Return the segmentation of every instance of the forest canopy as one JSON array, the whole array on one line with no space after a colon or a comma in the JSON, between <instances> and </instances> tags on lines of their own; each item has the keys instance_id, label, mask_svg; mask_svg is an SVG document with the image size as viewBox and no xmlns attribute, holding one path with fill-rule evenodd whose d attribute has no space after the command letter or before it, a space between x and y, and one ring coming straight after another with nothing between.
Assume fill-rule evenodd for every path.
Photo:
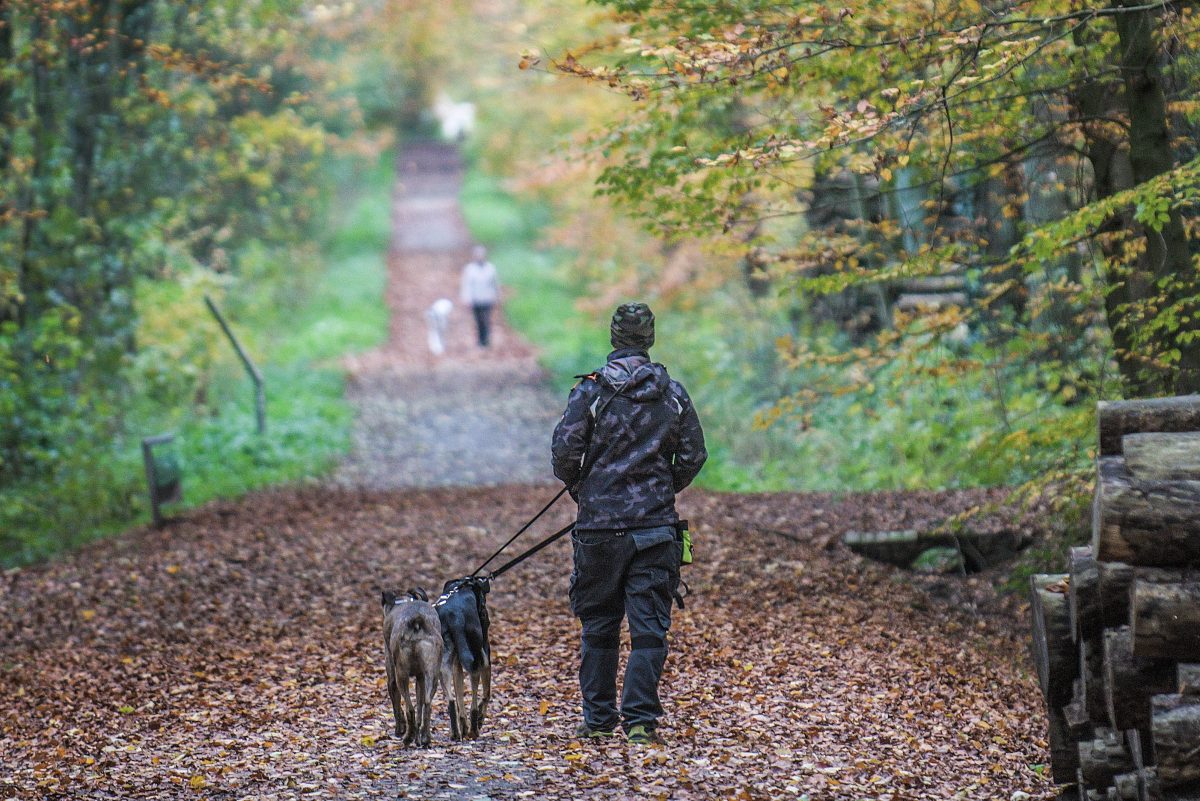
<instances>
[{"instance_id":1,"label":"forest canopy","mask_svg":"<svg viewBox=\"0 0 1200 801\"><path fill-rule=\"evenodd\" d=\"M1197 316L1196 206L1200 173L1196 141L1197 16L1191 4L1027 2L780 4L755 0L704 3L597 0L608 11L616 33L549 53L528 49L519 66L572 76L627 97L618 121L594 132L588 145L600 165L599 189L666 243L706 240L756 296L777 299L793 329L777 339L776 359L797 378L758 419L762 426L811 417L832 399L877 396L892 404L910 381L981 388L992 422L967 446L977 462L1016 461L1007 479L1029 479L1079 467L1096 398L1190 393L1200 390L1200 320Z\"/></svg>"}]
</instances>

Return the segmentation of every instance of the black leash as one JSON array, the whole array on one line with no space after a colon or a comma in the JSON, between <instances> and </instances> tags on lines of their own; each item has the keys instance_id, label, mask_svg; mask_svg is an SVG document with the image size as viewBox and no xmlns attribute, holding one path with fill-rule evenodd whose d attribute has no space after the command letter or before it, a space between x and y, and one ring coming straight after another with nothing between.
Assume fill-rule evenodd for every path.
<instances>
[{"instance_id":1,"label":"black leash","mask_svg":"<svg viewBox=\"0 0 1200 801\"><path fill-rule=\"evenodd\" d=\"M486 577L489 581L493 580L553 543L569 533L574 529L576 523L572 522L555 533L546 538L492 572Z\"/></svg>"},{"instance_id":2,"label":"black leash","mask_svg":"<svg viewBox=\"0 0 1200 801\"><path fill-rule=\"evenodd\" d=\"M474 571L469 575L476 578L479 573L508 547L562 497L569 489L578 488L592 467L591 443L590 439L585 450L580 472L575 481L570 487L565 486L535 515ZM502 574L563 536L575 527L572 523L488 575L489 580ZM623 392L624 383L597 408L594 416L593 427L599 422L601 412L605 410L610 402Z\"/></svg>"},{"instance_id":3,"label":"black leash","mask_svg":"<svg viewBox=\"0 0 1200 801\"><path fill-rule=\"evenodd\" d=\"M505 543L498 549L482 564L469 575L475 577L510 545L559 500L567 492L568 487L564 486L542 509L525 524ZM492 572L492 576L497 575L512 564L511 562L500 571Z\"/></svg>"}]
</instances>

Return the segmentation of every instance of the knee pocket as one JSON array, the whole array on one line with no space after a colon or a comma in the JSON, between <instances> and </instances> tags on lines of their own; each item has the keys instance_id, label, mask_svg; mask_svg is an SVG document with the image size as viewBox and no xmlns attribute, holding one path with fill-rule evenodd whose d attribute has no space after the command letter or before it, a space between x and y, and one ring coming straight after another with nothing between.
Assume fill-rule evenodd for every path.
<instances>
[{"instance_id":1,"label":"knee pocket","mask_svg":"<svg viewBox=\"0 0 1200 801\"><path fill-rule=\"evenodd\" d=\"M639 635L631 637L631 650L644 650L665 648L667 644L665 637L654 635Z\"/></svg>"}]
</instances>

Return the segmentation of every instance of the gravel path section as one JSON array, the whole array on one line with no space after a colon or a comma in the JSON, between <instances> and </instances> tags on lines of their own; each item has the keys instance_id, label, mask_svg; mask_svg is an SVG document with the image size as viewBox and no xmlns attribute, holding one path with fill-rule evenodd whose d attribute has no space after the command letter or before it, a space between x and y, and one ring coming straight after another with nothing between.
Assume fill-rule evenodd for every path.
<instances>
[{"instance_id":1,"label":"gravel path section","mask_svg":"<svg viewBox=\"0 0 1200 801\"><path fill-rule=\"evenodd\" d=\"M382 348L347 360L350 376L348 396L357 408L353 450L334 478L339 485L378 489L550 482L549 437L564 401L549 390L532 348L508 327L500 310L496 312L492 347L477 347L470 310L457 303L459 275L472 245L457 201L463 168L457 150L447 145L423 144L410 146L398 156L387 299L391 315L389 340ZM442 296L456 301L443 356L435 356L428 350L425 311Z\"/></svg>"}]
</instances>

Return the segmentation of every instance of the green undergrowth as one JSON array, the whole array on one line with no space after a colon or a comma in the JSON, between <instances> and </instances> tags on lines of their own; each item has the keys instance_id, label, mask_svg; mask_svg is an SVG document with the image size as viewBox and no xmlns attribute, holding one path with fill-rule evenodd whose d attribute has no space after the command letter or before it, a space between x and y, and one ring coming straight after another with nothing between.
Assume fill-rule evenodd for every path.
<instances>
[{"instance_id":1,"label":"green undergrowth","mask_svg":"<svg viewBox=\"0 0 1200 801\"><path fill-rule=\"evenodd\" d=\"M996 415L1044 418L1046 431L1058 437L1074 437L1090 418L1056 407L1037 386L1037 373L1007 378L1002 389L1003 409L997 407L998 388L987 378L950 381L900 364L884 368L875 378L877 392L832 398L811 409L807 419L783 417L766 429L755 422L780 399L813 384L818 377L781 366L774 342L781 336L799 334L832 349L839 348L837 332L818 328L796 330L797 322L753 297L736 281L711 292L688 308L673 308L650 298L658 314L658 341L652 354L689 388L705 428L710 457L697 485L728 491L846 491L1016 485L1040 475L1047 467L1036 459L1039 443L1012 439L997 433ZM512 325L538 347L556 388L566 391L575 375L601 365L607 351L608 319L580 311L578 302L589 289L572 271L572 253L540 247L538 233L552 212L539 202L507 192L499 180L472 166L462 196L464 212L475 237L489 245L503 281L515 291L505 310ZM994 359L981 344L967 344L973 358ZM1067 468L1087 462L1083 453Z\"/></svg>"},{"instance_id":2,"label":"green undergrowth","mask_svg":"<svg viewBox=\"0 0 1200 801\"><path fill-rule=\"evenodd\" d=\"M129 390L93 416L114 421L98 442L94 430L84 431L58 458L48 479L0 488L0 565L25 565L104 535L150 519L140 444L144 436L175 433L174 448L183 466L183 503L167 508L168 514L218 498L231 498L268 485L303 481L326 474L349 449L352 410L345 398L340 356L374 347L386 338L385 261L390 232L391 157L373 164L340 160L326 164L327 211L314 239L280 251L250 248L238 255L238 272L232 277L207 274L181 275L177 281L146 281L138 288L139 354L129 362ZM253 385L202 302L205 294L213 295L263 374L266 391L266 434L256 432Z\"/></svg>"}]
</instances>

